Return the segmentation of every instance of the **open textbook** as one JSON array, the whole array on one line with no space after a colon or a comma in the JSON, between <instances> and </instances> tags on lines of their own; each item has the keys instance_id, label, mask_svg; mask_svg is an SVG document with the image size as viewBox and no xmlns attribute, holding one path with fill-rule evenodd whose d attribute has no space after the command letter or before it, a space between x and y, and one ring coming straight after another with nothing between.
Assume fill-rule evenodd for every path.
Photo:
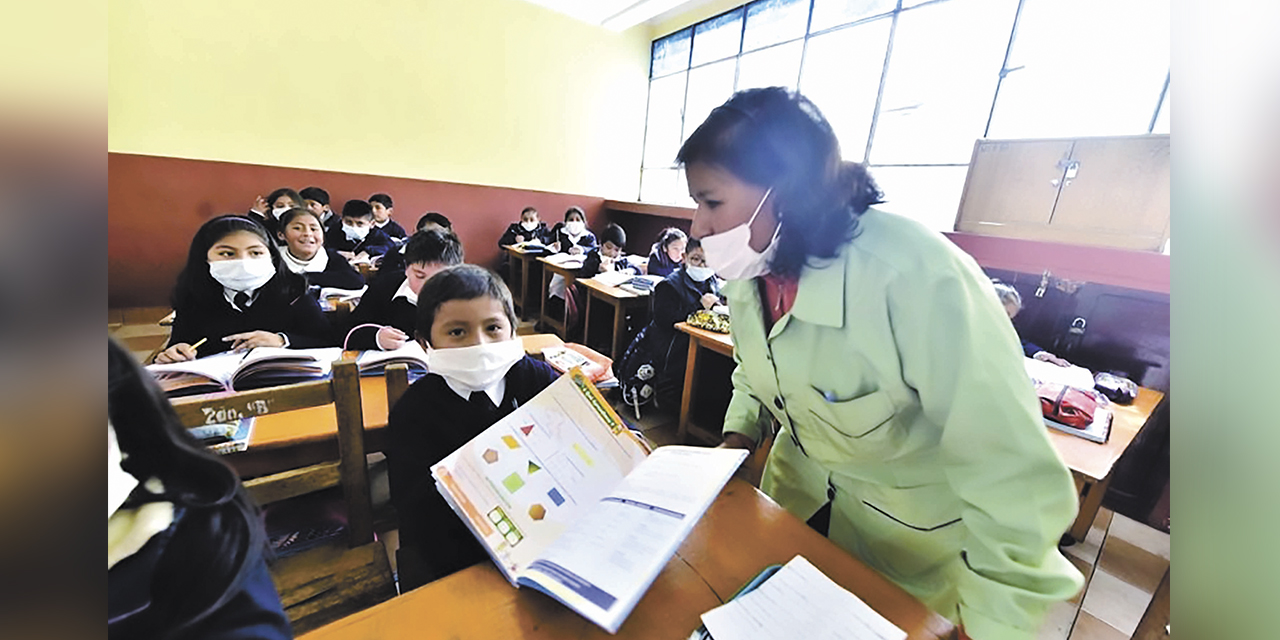
<instances>
[{"instance_id":1,"label":"open textbook","mask_svg":"<svg viewBox=\"0 0 1280 640\"><path fill-rule=\"evenodd\" d=\"M383 375L387 367L396 364L406 364L409 370L410 375L424 375L428 371L426 350L415 340L408 340L400 348L388 351L368 350L360 354L356 361L361 375Z\"/></svg>"},{"instance_id":2,"label":"open textbook","mask_svg":"<svg viewBox=\"0 0 1280 640\"><path fill-rule=\"evenodd\" d=\"M744 450L667 446L653 452L626 426L580 370L574 369L431 469L438 489L485 547L510 582L542 591L614 634L748 453Z\"/></svg>"},{"instance_id":3,"label":"open textbook","mask_svg":"<svg viewBox=\"0 0 1280 640\"><path fill-rule=\"evenodd\" d=\"M147 368L168 396L182 396L224 391L240 391L322 379L330 375L332 362L342 357L342 348L298 349L259 347L245 352L225 352L185 362L147 365Z\"/></svg>"}]
</instances>

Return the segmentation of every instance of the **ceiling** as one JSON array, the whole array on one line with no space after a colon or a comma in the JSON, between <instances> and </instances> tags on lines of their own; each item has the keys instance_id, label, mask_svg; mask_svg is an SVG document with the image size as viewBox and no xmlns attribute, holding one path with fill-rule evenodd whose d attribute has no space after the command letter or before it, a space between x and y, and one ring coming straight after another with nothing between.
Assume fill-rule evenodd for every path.
<instances>
[{"instance_id":1,"label":"ceiling","mask_svg":"<svg viewBox=\"0 0 1280 640\"><path fill-rule=\"evenodd\" d=\"M616 31L621 31L646 22L686 5L701 4L696 0L525 0L528 2L539 5L582 21Z\"/></svg>"}]
</instances>

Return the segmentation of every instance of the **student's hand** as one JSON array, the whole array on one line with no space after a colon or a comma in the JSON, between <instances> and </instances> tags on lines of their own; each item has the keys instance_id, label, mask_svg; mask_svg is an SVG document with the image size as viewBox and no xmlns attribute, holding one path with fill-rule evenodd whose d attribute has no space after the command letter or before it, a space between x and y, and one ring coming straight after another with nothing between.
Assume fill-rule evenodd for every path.
<instances>
[{"instance_id":1,"label":"student's hand","mask_svg":"<svg viewBox=\"0 0 1280 640\"><path fill-rule=\"evenodd\" d=\"M173 345L156 355L155 362L160 364L189 361L197 358L196 350L192 348L190 344L186 343L178 343Z\"/></svg>"},{"instance_id":2,"label":"student's hand","mask_svg":"<svg viewBox=\"0 0 1280 640\"><path fill-rule=\"evenodd\" d=\"M347 251L342 251L340 250L336 252L344 258L350 261L355 259L355 254L351 252Z\"/></svg>"},{"instance_id":3,"label":"student's hand","mask_svg":"<svg viewBox=\"0 0 1280 640\"><path fill-rule=\"evenodd\" d=\"M1061 367L1069 367L1072 365L1066 360L1058 357L1046 351L1038 351L1033 357L1033 359L1051 363Z\"/></svg>"},{"instance_id":4,"label":"student's hand","mask_svg":"<svg viewBox=\"0 0 1280 640\"><path fill-rule=\"evenodd\" d=\"M257 195L251 209L251 210L264 215L271 209L263 196Z\"/></svg>"},{"instance_id":5,"label":"student's hand","mask_svg":"<svg viewBox=\"0 0 1280 640\"><path fill-rule=\"evenodd\" d=\"M561 250L561 245L559 241L555 241L550 247L553 253L559 253Z\"/></svg>"},{"instance_id":6,"label":"student's hand","mask_svg":"<svg viewBox=\"0 0 1280 640\"><path fill-rule=\"evenodd\" d=\"M371 256L365 251L361 251L360 253L355 255L355 259L359 261L369 261Z\"/></svg>"},{"instance_id":7,"label":"student's hand","mask_svg":"<svg viewBox=\"0 0 1280 640\"><path fill-rule=\"evenodd\" d=\"M716 294L708 292L702 295L700 299L703 308L709 310L719 303L719 298Z\"/></svg>"},{"instance_id":8,"label":"student's hand","mask_svg":"<svg viewBox=\"0 0 1280 640\"><path fill-rule=\"evenodd\" d=\"M405 333L394 327L390 326L384 326L377 331L376 338L376 344L380 349L389 351L397 349L404 345L407 341L408 337Z\"/></svg>"},{"instance_id":9,"label":"student's hand","mask_svg":"<svg viewBox=\"0 0 1280 640\"><path fill-rule=\"evenodd\" d=\"M752 439L742 434L735 432L730 432L725 434L723 442L716 448L734 448L745 449L749 451L754 451L756 444Z\"/></svg>"},{"instance_id":10,"label":"student's hand","mask_svg":"<svg viewBox=\"0 0 1280 640\"><path fill-rule=\"evenodd\" d=\"M223 342L232 342L232 351L240 351L260 347L284 347L284 340L279 334L260 330L234 334L222 338Z\"/></svg>"},{"instance_id":11,"label":"student's hand","mask_svg":"<svg viewBox=\"0 0 1280 640\"><path fill-rule=\"evenodd\" d=\"M525 237L522 235L516 235L515 237L515 241L517 244L525 242Z\"/></svg>"},{"instance_id":12,"label":"student's hand","mask_svg":"<svg viewBox=\"0 0 1280 640\"><path fill-rule=\"evenodd\" d=\"M579 255L584 253L584 249L578 245L574 245L567 250L570 255Z\"/></svg>"},{"instance_id":13,"label":"student's hand","mask_svg":"<svg viewBox=\"0 0 1280 640\"><path fill-rule=\"evenodd\" d=\"M601 256L601 262L600 267L602 272L610 271L614 271L616 267L615 260Z\"/></svg>"}]
</instances>

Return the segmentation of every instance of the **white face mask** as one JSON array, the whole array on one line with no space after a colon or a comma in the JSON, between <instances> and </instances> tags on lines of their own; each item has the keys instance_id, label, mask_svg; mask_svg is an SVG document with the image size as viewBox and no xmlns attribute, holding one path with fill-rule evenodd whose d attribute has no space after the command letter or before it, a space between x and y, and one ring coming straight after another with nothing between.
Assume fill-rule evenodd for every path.
<instances>
[{"instance_id":1,"label":"white face mask","mask_svg":"<svg viewBox=\"0 0 1280 640\"><path fill-rule=\"evenodd\" d=\"M565 229L567 234L571 236L581 236L585 231L585 223L582 221L576 220L565 223Z\"/></svg>"},{"instance_id":2,"label":"white face mask","mask_svg":"<svg viewBox=\"0 0 1280 640\"><path fill-rule=\"evenodd\" d=\"M764 251L758 253L750 247L751 233L751 226L771 192L771 187L765 193L749 220L743 224L723 232L702 238L702 244L708 266L722 277L729 280L743 280L753 278L767 272L767 264L775 249L779 226Z\"/></svg>"},{"instance_id":3,"label":"white face mask","mask_svg":"<svg viewBox=\"0 0 1280 640\"><path fill-rule=\"evenodd\" d=\"M107 493L109 518L121 507L139 483L137 479L121 467L123 456L119 448L114 428L108 420L108 489Z\"/></svg>"},{"instance_id":4,"label":"white face mask","mask_svg":"<svg viewBox=\"0 0 1280 640\"><path fill-rule=\"evenodd\" d=\"M242 292L254 291L267 283L275 274L276 270L272 260L268 257L246 259L215 261L209 263L210 275L226 288Z\"/></svg>"},{"instance_id":5,"label":"white face mask","mask_svg":"<svg viewBox=\"0 0 1280 640\"><path fill-rule=\"evenodd\" d=\"M538 222L534 221L524 221L520 223L520 224L523 229L527 231L534 231L538 226Z\"/></svg>"},{"instance_id":6,"label":"white face mask","mask_svg":"<svg viewBox=\"0 0 1280 640\"><path fill-rule=\"evenodd\" d=\"M433 349L428 352L427 361L428 371L441 376L470 392L482 391L494 385L506 375L510 368L524 357L525 353L522 341L515 339L505 341L486 343L468 347L456 348Z\"/></svg>"},{"instance_id":7,"label":"white face mask","mask_svg":"<svg viewBox=\"0 0 1280 640\"><path fill-rule=\"evenodd\" d=\"M370 227L358 227L342 223L343 230L347 239L353 242L360 242L364 240L368 233Z\"/></svg>"},{"instance_id":8,"label":"white face mask","mask_svg":"<svg viewBox=\"0 0 1280 640\"><path fill-rule=\"evenodd\" d=\"M286 206L287 207L277 207L273 208L271 212L274 217L278 219L286 212L291 208Z\"/></svg>"},{"instance_id":9,"label":"white face mask","mask_svg":"<svg viewBox=\"0 0 1280 640\"><path fill-rule=\"evenodd\" d=\"M705 267L686 265L685 270L686 274L692 279L698 282L703 282L705 281L714 275L715 271L709 267Z\"/></svg>"}]
</instances>

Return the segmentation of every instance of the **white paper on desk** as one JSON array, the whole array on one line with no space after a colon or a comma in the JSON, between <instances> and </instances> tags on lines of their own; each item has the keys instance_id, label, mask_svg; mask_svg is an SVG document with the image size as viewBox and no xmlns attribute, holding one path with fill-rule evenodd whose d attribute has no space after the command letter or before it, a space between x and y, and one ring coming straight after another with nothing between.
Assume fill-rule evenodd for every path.
<instances>
[{"instance_id":1,"label":"white paper on desk","mask_svg":"<svg viewBox=\"0 0 1280 640\"><path fill-rule=\"evenodd\" d=\"M604 271L594 276L592 279L603 284L616 287L636 276L628 271Z\"/></svg>"},{"instance_id":2,"label":"white paper on desk","mask_svg":"<svg viewBox=\"0 0 1280 640\"><path fill-rule=\"evenodd\" d=\"M905 640L907 634L877 613L857 597L835 583L799 554L754 590L701 615L707 630L715 640L748 640L784 638L805 638L811 640Z\"/></svg>"},{"instance_id":3,"label":"white paper on desk","mask_svg":"<svg viewBox=\"0 0 1280 640\"><path fill-rule=\"evenodd\" d=\"M1052 363L1025 357L1024 362L1025 369L1029 377L1034 381L1042 383L1055 383L1090 391L1095 388L1094 375L1087 369L1073 365L1066 367L1062 367Z\"/></svg>"}]
</instances>

